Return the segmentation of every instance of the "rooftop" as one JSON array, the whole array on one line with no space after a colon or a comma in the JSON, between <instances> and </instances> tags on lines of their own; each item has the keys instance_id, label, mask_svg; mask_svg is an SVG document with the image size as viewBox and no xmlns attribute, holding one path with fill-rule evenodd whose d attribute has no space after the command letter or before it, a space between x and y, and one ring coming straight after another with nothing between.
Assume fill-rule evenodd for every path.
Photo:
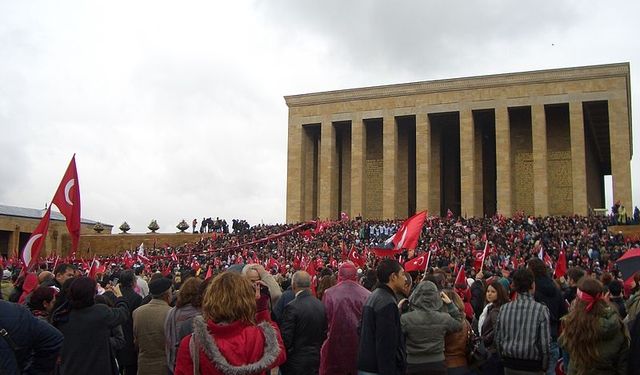
<instances>
[{"instance_id":1,"label":"rooftop","mask_svg":"<svg viewBox=\"0 0 640 375\"><path fill-rule=\"evenodd\" d=\"M38 209L19 207L4 205L0 204L0 216L7 216L27 218L38 219L42 218L45 212L45 209ZM60 213L56 211L52 210L51 213L51 219L59 221L65 221L65 217ZM81 224L87 224L92 225L97 223L97 221L81 218ZM110 227L114 227L109 224L101 223L105 226Z\"/></svg>"}]
</instances>

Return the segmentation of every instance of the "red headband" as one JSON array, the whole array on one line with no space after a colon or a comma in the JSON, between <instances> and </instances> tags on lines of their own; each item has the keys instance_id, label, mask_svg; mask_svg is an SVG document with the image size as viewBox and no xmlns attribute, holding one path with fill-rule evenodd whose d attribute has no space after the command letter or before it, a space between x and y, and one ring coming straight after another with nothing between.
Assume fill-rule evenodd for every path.
<instances>
[{"instance_id":1,"label":"red headband","mask_svg":"<svg viewBox=\"0 0 640 375\"><path fill-rule=\"evenodd\" d=\"M602 293L598 293L595 297L579 289L577 289L577 297L581 300L587 303L586 309L585 307L586 312L590 312L598 301L603 299L602 298Z\"/></svg>"}]
</instances>

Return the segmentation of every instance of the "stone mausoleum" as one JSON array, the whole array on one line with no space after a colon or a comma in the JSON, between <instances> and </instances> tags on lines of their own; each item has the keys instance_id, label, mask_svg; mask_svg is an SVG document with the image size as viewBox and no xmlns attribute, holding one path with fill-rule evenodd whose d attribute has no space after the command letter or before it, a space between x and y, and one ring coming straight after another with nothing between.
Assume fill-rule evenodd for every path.
<instances>
[{"instance_id":1,"label":"stone mausoleum","mask_svg":"<svg viewBox=\"0 0 640 375\"><path fill-rule=\"evenodd\" d=\"M448 209L467 217L500 214L509 216L519 211L535 215L589 214L591 210L605 207L604 176L611 175L613 199L630 208L632 204L630 162L632 153L630 86L630 70L628 62L613 64L429 81L287 96L285 100L289 108L286 221L294 222L316 218L338 218L341 212L367 219L404 218L420 210L427 210L431 214L445 215Z\"/></svg>"}]
</instances>

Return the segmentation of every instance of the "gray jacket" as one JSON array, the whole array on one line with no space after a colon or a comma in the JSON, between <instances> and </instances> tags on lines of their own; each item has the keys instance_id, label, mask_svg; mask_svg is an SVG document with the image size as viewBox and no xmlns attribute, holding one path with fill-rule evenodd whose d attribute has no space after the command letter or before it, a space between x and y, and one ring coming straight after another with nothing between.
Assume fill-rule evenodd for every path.
<instances>
[{"instance_id":1,"label":"gray jacket","mask_svg":"<svg viewBox=\"0 0 640 375\"><path fill-rule=\"evenodd\" d=\"M447 306L448 313L439 311L443 304L440 294L435 285L430 281L422 281L415 289L409 298L412 310L401 316L401 327L406 339L407 363L414 364L421 364L445 361L444 348L444 339L446 334L460 331L462 327L462 316L457 307L452 303Z\"/></svg>"}]
</instances>

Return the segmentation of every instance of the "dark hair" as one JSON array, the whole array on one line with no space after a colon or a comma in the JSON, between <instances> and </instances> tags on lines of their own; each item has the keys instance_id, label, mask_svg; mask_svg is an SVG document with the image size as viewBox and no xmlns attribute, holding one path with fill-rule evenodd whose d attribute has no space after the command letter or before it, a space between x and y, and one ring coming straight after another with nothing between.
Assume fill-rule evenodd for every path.
<instances>
[{"instance_id":1,"label":"dark hair","mask_svg":"<svg viewBox=\"0 0 640 375\"><path fill-rule=\"evenodd\" d=\"M29 307L33 310L38 310L42 311L45 310L44 302L50 303L54 298L56 293L54 288L46 286L40 286L32 292L29 302Z\"/></svg>"},{"instance_id":2,"label":"dark hair","mask_svg":"<svg viewBox=\"0 0 640 375\"><path fill-rule=\"evenodd\" d=\"M71 283L69 290L68 299L73 309L82 309L91 306L95 303L96 289L97 284L95 280L84 276L76 279Z\"/></svg>"},{"instance_id":3,"label":"dark hair","mask_svg":"<svg viewBox=\"0 0 640 375\"><path fill-rule=\"evenodd\" d=\"M519 293L523 293L528 292L532 288L534 281L534 275L532 271L528 269L518 269L513 276L513 284L515 291Z\"/></svg>"},{"instance_id":4,"label":"dark hair","mask_svg":"<svg viewBox=\"0 0 640 375\"><path fill-rule=\"evenodd\" d=\"M391 275L397 273L402 270L401 266L396 260L387 258L380 261L376 269L377 279L380 284L388 284Z\"/></svg>"},{"instance_id":5,"label":"dark hair","mask_svg":"<svg viewBox=\"0 0 640 375\"><path fill-rule=\"evenodd\" d=\"M64 274L68 269L74 269L72 265L71 264L61 263L63 264L58 264L54 270L54 276L56 276L60 274Z\"/></svg>"},{"instance_id":6,"label":"dark hair","mask_svg":"<svg viewBox=\"0 0 640 375\"><path fill-rule=\"evenodd\" d=\"M121 272L119 276L119 280L118 280L122 287L132 288L134 284L135 280L135 276L133 271L129 269Z\"/></svg>"},{"instance_id":7,"label":"dark hair","mask_svg":"<svg viewBox=\"0 0 640 375\"><path fill-rule=\"evenodd\" d=\"M536 257L535 257L528 260L527 265L528 269L532 272L535 278L540 277L548 276L547 271L547 269L545 263L540 259Z\"/></svg>"},{"instance_id":8,"label":"dark hair","mask_svg":"<svg viewBox=\"0 0 640 375\"><path fill-rule=\"evenodd\" d=\"M578 267L572 267L567 270L567 277L573 281L575 283L577 283L585 274L584 270Z\"/></svg>"},{"instance_id":9,"label":"dark hair","mask_svg":"<svg viewBox=\"0 0 640 375\"><path fill-rule=\"evenodd\" d=\"M622 283L618 280L612 280L608 285L608 289L611 295L616 297L620 295L623 289L623 287Z\"/></svg>"},{"instance_id":10,"label":"dark hair","mask_svg":"<svg viewBox=\"0 0 640 375\"><path fill-rule=\"evenodd\" d=\"M508 293L504 286L500 281L497 280L489 284L485 290L485 299L486 297L486 291L487 291L489 287L491 287L496 290L497 294L497 298L495 302L494 301L494 305L499 306L501 306L509 302L509 298Z\"/></svg>"},{"instance_id":11,"label":"dark hair","mask_svg":"<svg viewBox=\"0 0 640 375\"><path fill-rule=\"evenodd\" d=\"M143 272L144 268L145 267L139 266L141 267L134 267L134 269L135 275L139 275Z\"/></svg>"}]
</instances>

